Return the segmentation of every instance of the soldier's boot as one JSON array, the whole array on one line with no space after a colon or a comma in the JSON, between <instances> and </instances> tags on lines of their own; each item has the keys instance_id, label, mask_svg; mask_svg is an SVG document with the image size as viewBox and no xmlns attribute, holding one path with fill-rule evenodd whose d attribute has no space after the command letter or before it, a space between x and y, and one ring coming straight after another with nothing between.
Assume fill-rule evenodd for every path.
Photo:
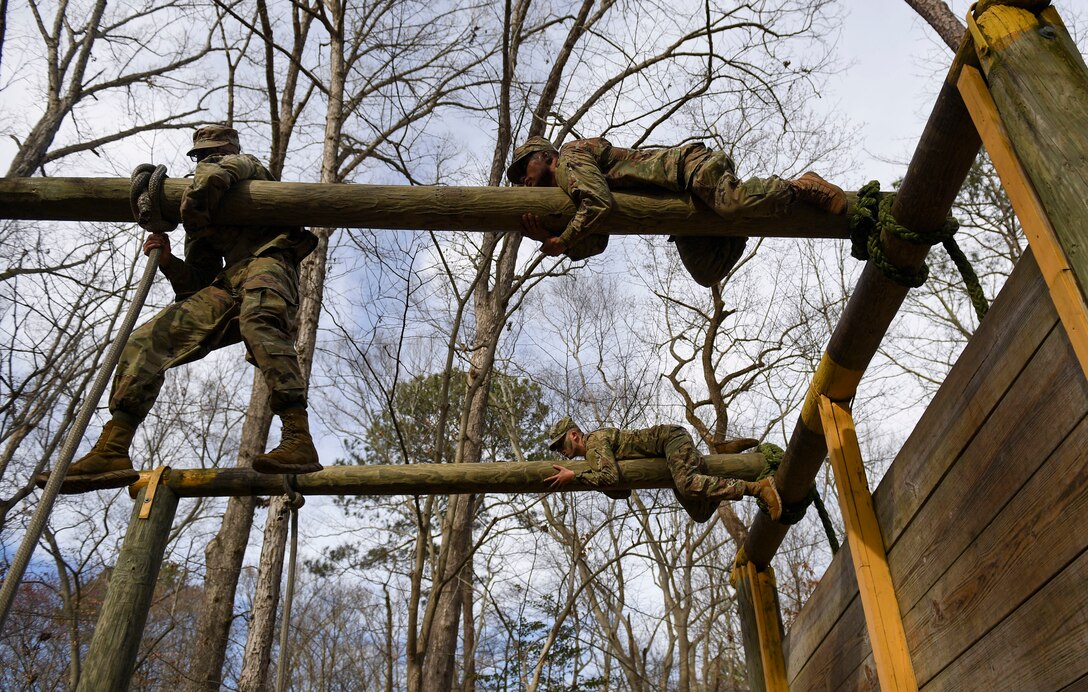
<instances>
[{"instance_id":1,"label":"soldier's boot","mask_svg":"<svg viewBox=\"0 0 1088 692\"><path fill-rule=\"evenodd\" d=\"M763 502L772 520L777 521L781 517L782 509L782 502L777 490L773 475L756 482L748 482L745 495L756 497Z\"/></svg>"},{"instance_id":2,"label":"soldier's boot","mask_svg":"<svg viewBox=\"0 0 1088 692\"><path fill-rule=\"evenodd\" d=\"M847 200L844 191L834 184L830 183L814 172L808 171L798 178L789 182L790 187L795 191L796 198L826 212L837 215L845 213L847 205Z\"/></svg>"},{"instance_id":3,"label":"soldier's boot","mask_svg":"<svg viewBox=\"0 0 1088 692\"><path fill-rule=\"evenodd\" d=\"M758 444L758 440L751 438L735 438L725 440L721 442L714 443L714 450L716 454L738 454L754 447Z\"/></svg>"},{"instance_id":4,"label":"soldier's boot","mask_svg":"<svg viewBox=\"0 0 1088 692\"><path fill-rule=\"evenodd\" d=\"M713 286L725 278L737 263L743 254L747 238L739 237L697 236L693 237L672 237L681 260L686 270L697 283L708 288Z\"/></svg>"},{"instance_id":5,"label":"soldier's boot","mask_svg":"<svg viewBox=\"0 0 1088 692\"><path fill-rule=\"evenodd\" d=\"M59 491L67 494L122 487L130 485L139 479L139 473L134 470L129 454L129 449L135 433L136 425L130 422L120 420L115 417L106 423L97 442L89 452L70 466ZM42 473L35 476L35 483L40 488L44 488L49 479L50 473Z\"/></svg>"},{"instance_id":6,"label":"soldier's boot","mask_svg":"<svg viewBox=\"0 0 1088 692\"><path fill-rule=\"evenodd\" d=\"M322 469L309 429L307 411L303 408L292 408L280 414L282 425L282 435L280 444L273 450L257 457L252 465L257 472L269 474L301 474L315 472Z\"/></svg>"}]
</instances>

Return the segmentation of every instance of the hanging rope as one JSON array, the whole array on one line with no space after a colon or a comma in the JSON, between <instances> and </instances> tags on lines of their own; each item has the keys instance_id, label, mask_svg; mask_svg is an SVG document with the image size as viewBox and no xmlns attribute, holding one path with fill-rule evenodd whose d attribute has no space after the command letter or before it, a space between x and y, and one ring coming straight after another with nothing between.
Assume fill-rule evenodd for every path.
<instances>
[{"instance_id":1,"label":"hanging rope","mask_svg":"<svg viewBox=\"0 0 1088 692\"><path fill-rule=\"evenodd\" d=\"M959 228L959 222L950 215L943 226L929 233L921 233L910 230L897 222L891 212L895 194L881 195L879 181L874 180L862 187L858 192L857 200L850 223L852 248L852 256L858 259L872 261L891 281L908 288L920 287L928 277L929 269L924 263L916 272L895 265L887 258L882 241L882 232L916 245L931 246L941 242L960 272L978 319L982 320L988 310L988 304L978 278L966 256L956 242L955 235Z\"/></svg>"},{"instance_id":2,"label":"hanging rope","mask_svg":"<svg viewBox=\"0 0 1088 692\"><path fill-rule=\"evenodd\" d=\"M833 554L837 553L840 545L829 515L814 482L807 496L797 503L787 505L783 503L781 516L778 523L789 526L800 522L804 517L810 504L815 503L819 516ZM757 480L773 475L777 470L784 456L784 450L776 445L769 443L759 444L758 451L764 456L764 465ZM765 505L761 500L757 500L757 504L764 512L768 511Z\"/></svg>"},{"instance_id":3,"label":"hanging rope","mask_svg":"<svg viewBox=\"0 0 1088 692\"><path fill-rule=\"evenodd\" d=\"M43 531L71 462L104 391L142 308L153 281L161 250L156 248L149 256L136 292L98 373L64 441L23 539L5 577L0 593L0 631L2 631L19 585ZM163 221L160 213L162 186L166 176L166 167L142 164L133 171L130 200L135 220L152 232L163 233L177 226ZM146 217L141 213L146 206Z\"/></svg>"},{"instance_id":4,"label":"hanging rope","mask_svg":"<svg viewBox=\"0 0 1088 692\"><path fill-rule=\"evenodd\" d=\"M277 668L276 692L284 692L287 688L289 677L290 656L289 643L289 630L296 575L298 523L298 509L304 505L305 499L295 486L296 476L292 475L283 475L283 481L287 504L291 508L290 551L288 570L288 576L281 616L280 647L280 659Z\"/></svg>"}]
</instances>

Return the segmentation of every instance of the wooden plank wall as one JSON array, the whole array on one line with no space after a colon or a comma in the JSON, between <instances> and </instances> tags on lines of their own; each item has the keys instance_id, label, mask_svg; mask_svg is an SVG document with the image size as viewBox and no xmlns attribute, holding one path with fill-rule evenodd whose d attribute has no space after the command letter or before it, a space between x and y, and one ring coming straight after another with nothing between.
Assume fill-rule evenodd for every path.
<instances>
[{"instance_id":1,"label":"wooden plank wall","mask_svg":"<svg viewBox=\"0 0 1088 692\"><path fill-rule=\"evenodd\" d=\"M1027 253L876 490L873 500L888 554L919 688L939 690L1088 690L1088 385L1052 305L1034 258ZM788 678L793 690L879 689L850 558L843 547L795 622L784 644Z\"/></svg>"}]
</instances>

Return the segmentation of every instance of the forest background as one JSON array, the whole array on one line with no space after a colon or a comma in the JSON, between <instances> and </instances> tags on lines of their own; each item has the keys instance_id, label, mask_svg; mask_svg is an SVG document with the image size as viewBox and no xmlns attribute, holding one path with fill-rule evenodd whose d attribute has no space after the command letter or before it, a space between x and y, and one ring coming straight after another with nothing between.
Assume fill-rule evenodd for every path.
<instances>
[{"instance_id":1,"label":"forest background","mask_svg":"<svg viewBox=\"0 0 1088 692\"><path fill-rule=\"evenodd\" d=\"M731 153L743 175L795 176L812 167L851 190L876 177L890 190L904 170L958 40L968 2L769 0L748 3L638 0L296 1L0 0L0 161L9 176L126 177L138 162L162 163L177 178L193 169L184 155L195 126L226 122L240 130L244 146L286 181L499 186L512 147L531 133L562 141L602 135L621 146L654 146L699 141ZM613 237L606 255L581 263L544 258L518 235L317 228L322 244L303 266L300 337L320 451L326 464L484 463L551 458L542 436L550 420L568 412L588 427L679 422L704 448L725 437L748 436L783 446L822 350L861 268L844 241L753 238L735 272L712 290L691 283L665 238ZM744 661L728 572L755 506L726 504L705 526L690 523L666 491L641 491L624 503L593 494L309 499L301 514L302 569L292 617L290 681L293 688L390 690L745 689ZM0 222L0 569L6 569L38 497L29 479L50 465L118 325L143 262L140 230L130 224ZM281 656L274 640L289 512L282 498L184 500L175 523L132 685L138 689L265 689ZM0 641L0 688L73 688L132 507L124 491L60 498ZM874 486L978 322L948 256L936 251L928 284L912 292L861 386L854 413ZM236 346L172 373L134 448L137 467L233 467L277 442L263 387ZM961 241L992 300L1026 244L986 158L980 157L956 205ZM812 511L790 534L774 562L787 628L831 559L827 536ZM823 472L817 482L841 537L833 485ZM158 280L143 317L172 300L166 281ZM1057 3L1075 38L1082 23L1069 2Z\"/></svg>"}]
</instances>

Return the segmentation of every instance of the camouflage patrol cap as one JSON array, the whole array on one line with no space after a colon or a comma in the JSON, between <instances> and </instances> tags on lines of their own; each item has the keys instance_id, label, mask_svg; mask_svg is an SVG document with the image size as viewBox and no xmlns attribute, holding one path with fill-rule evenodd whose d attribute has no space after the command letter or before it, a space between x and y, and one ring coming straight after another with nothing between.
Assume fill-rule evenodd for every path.
<instances>
[{"instance_id":1,"label":"camouflage patrol cap","mask_svg":"<svg viewBox=\"0 0 1088 692\"><path fill-rule=\"evenodd\" d=\"M549 448L553 451L560 451L562 447L567 434L571 429L580 429L570 416L564 416L551 426L548 433L550 439Z\"/></svg>"},{"instance_id":2,"label":"camouflage patrol cap","mask_svg":"<svg viewBox=\"0 0 1088 692\"><path fill-rule=\"evenodd\" d=\"M235 129L220 125L211 125L197 129L193 135L193 146L186 155L191 156L200 150L214 148L231 144L240 149L239 135Z\"/></svg>"},{"instance_id":3,"label":"camouflage patrol cap","mask_svg":"<svg viewBox=\"0 0 1088 692\"><path fill-rule=\"evenodd\" d=\"M512 162L506 172L508 180L514 184L521 184L521 180L525 173L528 161L532 154L543 151L558 152L553 144L546 138L539 136L532 136L514 150Z\"/></svg>"}]
</instances>

